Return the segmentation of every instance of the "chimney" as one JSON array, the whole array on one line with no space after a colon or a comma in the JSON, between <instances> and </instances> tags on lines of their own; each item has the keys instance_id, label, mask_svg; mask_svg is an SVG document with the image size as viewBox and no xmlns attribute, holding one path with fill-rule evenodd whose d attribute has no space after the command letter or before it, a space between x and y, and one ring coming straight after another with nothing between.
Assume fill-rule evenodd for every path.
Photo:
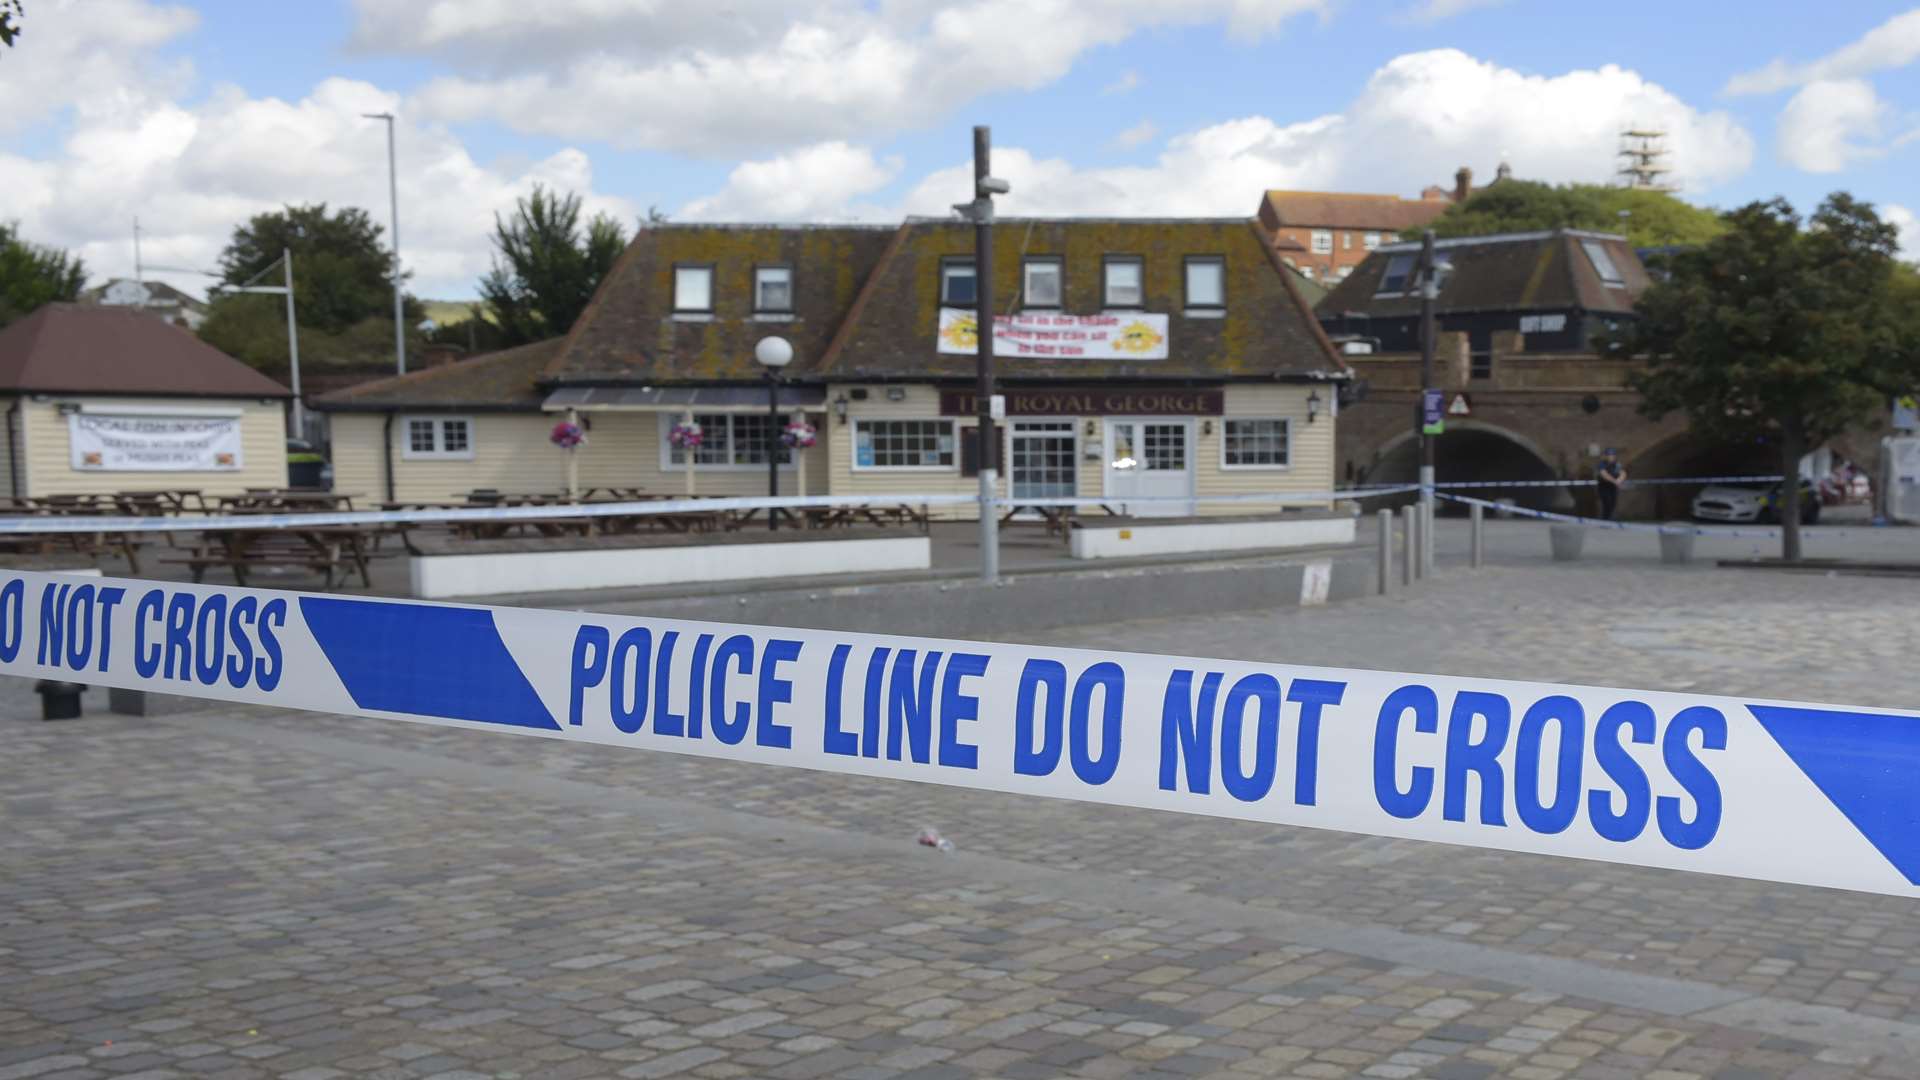
<instances>
[{"instance_id":1,"label":"chimney","mask_svg":"<svg viewBox=\"0 0 1920 1080\"><path fill-rule=\"evenodd\" d=\"M1463 203L1470 197L1472 190L1472 169L1463 165L1456 173L1453 198L1456 203Z\"/></svg>"}]
</instances>

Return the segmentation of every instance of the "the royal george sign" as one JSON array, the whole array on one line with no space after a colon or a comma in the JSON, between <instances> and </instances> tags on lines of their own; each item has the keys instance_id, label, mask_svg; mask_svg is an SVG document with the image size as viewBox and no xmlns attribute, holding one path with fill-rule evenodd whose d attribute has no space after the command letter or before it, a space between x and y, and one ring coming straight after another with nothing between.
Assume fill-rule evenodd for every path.
<instances>
[{"instance_id":1,"label":"the royal george sign","mask_svg":"<svg viewBox=\"0 0 1920 1080\"><path fill-rule=\"evenodd\" d=\"M1168 317L1164 314L1129 312L1082 315L1026 312L995 317L993 350L995 357L1123 361L1156 360L1168 358ZM942 308L939 321L938 352L946 354L978 355L978 316L969 310Z\"/></svg>"},{"instance_id":2,"label":"the royal george sign","mask_svg":"<svg viewBox=\"0 0 1920 1080\"><path fill-rule=\"evenodd\" d=\"M1217 416L1223 413L1224 392L1223 388L1137 388L1106 386L1064 386L1027 387L1002 385L998 387L1006 401L1008 416L1096 417L1111 416L1171 416L1176 415ZM973 416L979 412L975 390L941 390L940 413L944 416Z\"/></svg>"},{"instance_id":3,"label":"the royal george sign","mask_svg":"<svg viewBox=\"0 0 1920 1080\"><path fill-rule=\"evenodd\" d=\"M1367 834L1920 897L1920 715L1736 698L1363 670L730 625L564 611L476 607L0 570L0 673L787 766Z\"/></svg>"},{"instance_id":4,"label":"the royal george sign","mask_svg":"<svg viewBox=\"0 0 1920 1080\"><path fill-rule=\"evenodd\" d=\"M75 412L69 418L72 469L80 471L238 471L243 465L240 416L128 415Z\"/></svg>"}]
</instances>

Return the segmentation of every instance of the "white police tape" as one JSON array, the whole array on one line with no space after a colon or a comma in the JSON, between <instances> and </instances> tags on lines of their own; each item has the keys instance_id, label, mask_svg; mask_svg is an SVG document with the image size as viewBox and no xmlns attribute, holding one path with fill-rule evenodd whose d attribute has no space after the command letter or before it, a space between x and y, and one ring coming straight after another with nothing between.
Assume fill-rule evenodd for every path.
<instances>
[{"instance_id":1,"label":"white police tape","mask_svg":"<svg viewBox=\"0 0 1920 1080\"><path fill-rule=\"evenodd\" d=\"M1439 492L1436 498L1468 505L1478 505L1503 514L1622 531L1645 532L1730 538L1749 537L1779 538L1780 530L1776 527L1755 529L1721 526L1703 526L1639 523L1586 517L1527 508L1470 497Z\"/></svg>"},{"instance_id":2,"label":"white police tape","mask_svg":"<svg viewBox=\"0 0 1920 1080\"><path fill-rule=\"evenodd\" d=\"M1023 497L995 499L995 506L1020 508L1037 507L1112 508L1136 504L1172 507L1197 504L1267 504L1322 503L1351 501L1419 491L1417 483L1369 488L1354 488L1307 492L1280 492L1209 495L1165 496Z\"/></svg>"},{"instance_id":3,"label":"white police tape","mask_svg":"<svg viewBox=\"0 0 1920 1080\"><path fill-rule=\"evenodd\" d=\"M468 606L7 571L0 572L0 672L280 707L430 723L962 787L1920 897L1920 715L1747 699L1445 676L715 624L588 613Z\"/></svg>"},{"instance_id":4,"label":"white police tape","mask_svg":"<svg viewBox=\"0 0 1920 1080\"><path fill-rule=\"evenodd\" d=\"M914 507L977 505L977 494L929 494L718 497L683 498L620 502L554 503L505 507L494 506L182 516L120 516L77 514L0 516L0 535L21 534L275 530L347 526L584 519L763 509ZM1098 506L1116 503L1169 504L1256 502L1326 502L1418 490L1417 485L1403 485L1384 491L1340 491L1074 499L996 499L993 505L1006 507L1055 505Z\"/></svg>"},{"instance_id":5,"label":"white police tape","mask_svg":"<svg viewBox=\"0 0 1920 1080\"><path fill-rule=\"evenodd\" d=\"M1721 483L1738 483L1753 484L1781 481L1780 475L1743 475L1739 476L1723 476L1660 478L1624 481L1621 486L1627 488L1668 485L1703 485ZM1449 489L1514 488L1596 486L1600 482L1596 479L1574 480L1555 480L1530 481L1468 481L1436 482L1434 487ZM1369 487L1390 487L1398 490L1402 485L1383 485L1360 485L1356 490L1364 490Z\"/></svg>"}]
</instances>

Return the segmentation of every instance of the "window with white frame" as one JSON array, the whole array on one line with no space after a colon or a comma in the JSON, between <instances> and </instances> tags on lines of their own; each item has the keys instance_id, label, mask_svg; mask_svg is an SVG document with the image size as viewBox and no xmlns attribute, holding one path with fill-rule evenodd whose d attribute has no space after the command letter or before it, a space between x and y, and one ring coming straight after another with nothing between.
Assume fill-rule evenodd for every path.
<instances>
[{"instance_id":1,"label":"window with white frame","mask_svg":"<svg viewBox=\"0 0 1920 1080\"><path fill-rule=\"evenodd\" d=\"M975 264L969 259L947 259L941 263L940 298L942 305L956 307L972 307L977 301Z\"/></svg>"},{"instance_id":2,"label":"window with white frame","mask_svg":"<svg viewBox=\"0 0 1920 1080\"><path fill-rule=\"evenodd\" d=\"M757 413L745 414L694 414L693 421L701 430L701 444L690 452L696 469L766 467L769 444L775 443L784 420L777 426L769 416ZM661 426L666 465L670 468L685 468L690 451L672 445L671 432L675 424L684 424L684 416L663 416ZM791 450L779 445L775 451L779 464L791 465Z\"/></svg>"},{"instance_id":3,"label":"window with white frame","mask_svg":"<svg viewBox=\"0 0 1920 1080\"><path fill-rule=\"evenodd\" d=\"M473 456L472 421L465 417L410 417L405 421L403 458L419 460L441 459L456 460L470 460Z\"/></svg>"},{"instance_id":4,"label":"window with white frame","mask_svg":"<svg viewBox=\"0 0 1920 1080\"><path fill-rule=\"evenodd\" d=\"M1333 249L1333 236L1330 230L1311 230L1311 251L1315 254L1330 254Z\"/></svg>"},{"instance_id":5,"label":"window with white frame","mask_svg":"<svg viewBox=\"0 0 1920 1080\"><path fill-rule=\"evenodd\" d=\"M1353 233L1349 231L1343 231L1341 234L1341 246L1342 250L1351 250L1353 243Z\"/></svg>"},{"instance_id":6,"label":"window with white frame","mask_svg":"<svg viewBox=\"0 0 1920 1080\"><path fill-rule=\"evenodd\" d=\"M1603 243L1591 240L1583 240L1582 246L1587 256L1604 284L1610 287L1625 287L1624 278Z\"/></svg>"},{"instance_id":7,"label":"window with white frame","mask_svg":"<svg viewBox=\"0 0 1920 1080\"><path fill-rule=\"evenodd\" d=\"M793 309L792 268L784 266L762 266L755 269L755 311L766 313L790 313Z\"/></svg>"},{"instance_id":8,"label":"window with white frame","mask_svg":"<svg viewBox=\"0 0 1920 1080\"><path fill-rule=\"evenodd\" d=\"M1290 464L1289 421L1283 418L1256 418L1244 419L1230 418L1223 421L1223 468L1285 468Z\"/></svg>"},{"instance_id":9,"label":"window with white frame","mask_svg":"<svg viewBox=\"0 0 1920 1080\"><path fill-rule=\"evenodd\" d=\"M673 306L676 312L712 312L712 288L713 268L709 266L675 266Z\"/></svg>"},{"instance_id":10,"label":"window with white frame","mask_svg":"<svg viewBox=\"0 0 1920 1080\"><path fill-rule=\"evenodd\" d=\"M1024 261L1023 306L1029 308L1060 308L1062 301L1063 288L1062 265L1058 258L1031 258Z\"/></svg>"},{"instance_id":11,"label":"window with white frame","mask_svg":"<svg viewBox=\"0 0 1920 1080\"><path fill-rule=\"evenodd\" d=\"M1369 251L1375 250L1381 244L1381 234L1377 232L1369 232L1364 234L1363 239L1363 247Z\"/></svg>"},{"instance_id":12,"label":"window with white frame","mask_svg":"<svg viewBox=\"0 0 1920 1080\"><path fill-rule=\"evenodd\" d=\"M875 419L854 421L854 468L859 469L952 469L956 462L955 423L942 419Z\"/></svg>"},{"instance_id":13,"label":"window with white frame","mask_svg":"<svg viewBox=\"0 0 1920 1080\"><path fill-rule=\"evenodd\" d=\"M1190 308L1224 308L1224 258L1217 256L1190 256L1185 261L1185 307Z\"/></svg>"},{"instance_id":14,"label":"window with white frame","mask_svg":"<svg viewBox=\"0 0 1920 1080\"><path fill-rule=\"evenodd\" d=\"M1104 264L1104 279L1103 286L1104 306L1110 308L1130 308L1142 306L1143 300L1143 261L1137 257L1116 257L1108 257Z\"/></svg>"}]
</instances>

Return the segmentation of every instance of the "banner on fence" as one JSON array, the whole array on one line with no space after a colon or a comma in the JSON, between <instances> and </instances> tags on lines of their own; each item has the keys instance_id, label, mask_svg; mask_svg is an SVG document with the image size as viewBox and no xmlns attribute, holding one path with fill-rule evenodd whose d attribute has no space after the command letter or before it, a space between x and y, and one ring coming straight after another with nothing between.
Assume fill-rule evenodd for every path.
<instances>
[{"instance_id":1,"label":"banner on fence","mask_svg":"<svg viewBox=\"0 0 1920 1080\"><path fill-rule=\"evenodd\" d=\"M405 720L885 778L1920 897L1920 715L1724 697L1404 673L801 630L0 571L0 672L299 709Z\"/></svg>"},{"instance_id":2,"label":"banner on fence","mask_svg":"<svg viewBox=\"0 0 1920 1080\"><path fill-rule=\"evenodd\" d=\"M1139 312L1074 316L1058 313L1021 313L995 317L993 350L996 357L1098 360L1160 360L1168 357L1169 327L1167 315ZM942 308L937 336L939 353L974 356L978 353L978 318L972 311Z\"/></svg>"},{"instance_id":3,"label":"banner on fence","mask_svg":"<svg viewBox=\"0 0 1920 1080\"><path fill-rule=\"evenodd\" d=\"M243 466L240 416L125 415L76 412L68 416L72 467L79 471L239 471Z\"/></svg>"}]
</instances>

